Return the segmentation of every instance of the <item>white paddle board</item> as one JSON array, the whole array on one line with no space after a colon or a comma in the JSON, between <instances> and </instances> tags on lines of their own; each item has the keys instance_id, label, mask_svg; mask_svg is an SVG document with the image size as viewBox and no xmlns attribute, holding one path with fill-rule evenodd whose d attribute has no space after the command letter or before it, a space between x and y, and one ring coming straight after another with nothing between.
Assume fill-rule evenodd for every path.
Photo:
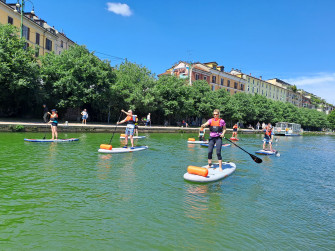
<instances>
[{"instance_id":1,"label":"white paddle board","mask_svg":"<svg viewBox=\"0 0 335 251\"><path fill-rule=\"evenodd\" d=\"M188 181L204 183L209 182L220 180L228 176L233 173L236 169L236 165L234 163L228 162L224 162L223 161L222 166L223 172L219 171L219 163L213 164L212 163L212 167L208 169L208 175L209 176L205 177L198 175L188 173L188 172L184 174L184 179ZM206 166L208 165L204 166L202 167L208 167Z\"/></svg>"},{"instance_id":2,"label":"white paddle board","mask_svg":"<svg viewBox=\"0 0 335 251\"><path fill-rule=\"evenodd\" d=\"M276 154L277 151L275 150L272 151L268 150L260 150L255 152L256 154L265 155L272 155Z\"/></svg>"},{"instance_id":3,"label":"white paddle board","mask_svg":"<svg viewBox=\"0 0 335 251\"><path fill-rule=\"evenodd\" d=\"M133 136L133 139L141 139L146 138L146 136ZM125 139L125 137L121 136L120 135L120 139ZM128 138L130 139L130 135Z\"/></svg>"},{"instance_id":4,"label":"white paddle board","mask_svg":"<svg viewBox=\"0 0 335 251\"><path fill-rule=\"evenodd\" d=\"M208 141L186 141L190 144L204 144L208 143Z\"/></svg>"},{"instance_id":5,"label":"white paddle board","mask_svg":"<svg viewBox=\"0 0 335 251\"><path fill-rule=\"evenodd\" d=\"M131 147L125 148L113 148L112 150L100 149L99 148L98 152L103 153L124 153L140 151L148 149L148 146L138 146L134 147L134 149L129 148Z\"/></svg>"}]
</instances>

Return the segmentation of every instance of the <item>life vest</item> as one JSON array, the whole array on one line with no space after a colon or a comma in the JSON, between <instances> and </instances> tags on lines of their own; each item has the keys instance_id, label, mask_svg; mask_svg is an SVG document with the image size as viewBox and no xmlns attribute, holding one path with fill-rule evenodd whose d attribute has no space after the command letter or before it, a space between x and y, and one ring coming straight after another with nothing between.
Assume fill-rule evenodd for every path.
<instances>
[{"instance_id":1,"label":"life vest","mask_svg":"<svg viewBox=\"0 0 335 251\"><path fill-rule=\"evenodd\" d=\"M138 125L138 117L136 117L135 121L135 125Z\"/></svg>"},{"instance_id":2,"label":"life vest","mask_svg":"<svg viewBox=\"0 0 335 251\"><path fill-rule=\"evenodd\" d=\"M135 115L129 116L131 115L127 116L126 120L127 122L127 124L135 124L136 118L136 116Z\"/></svg>"},{"instance_id":3,"label":"life vest","mask_svg":"<svg viewBox=\"0 0 335 251\"><path fill-rule=\"evenodd\" d=\"M210 131L213 132L221 133L223 131L223 127L220 124L221 119L214 120L216 119L214 118L212 118L210 126Z\"/></svg>"},{"instance_id":4,"label":"life vest","mask_svg":"<svg viewBox=\"0 0 335 251\"><path fill-rule=\"evenodd\" d=\"M237 129L238 127L239 126L235 125L234 124L233 129Z\"/></svg>"},{"instance_id":5,"label":"life vest","mask_svg":"<svg viewBox=\"0 0 335 251\"><path fill-rule=\"evenodd\" d=\"M272 128L266 127L265 136L270 137L272 133Z\"/></svg>"},{"instance_id":6,"label":"life vest","mask_svg":"<svg viewBox=\"0 0 335 251\"><path fill-rule=\"evenodd\" d=\"M201 127L200 130L199 134L200 136L204 136L204 128Z\"/></svg>"},{"instance_id":7,"label":"life vest","mask_svg":"<svg viewBox=\"0 0 335 251\"><path fill-rule=\"evenodd\" d=\"M50 119L52 122L57 123L58 123L57 118L58 120L58 114L52 115L51 113Z\"/></svg>"}]
</instances>

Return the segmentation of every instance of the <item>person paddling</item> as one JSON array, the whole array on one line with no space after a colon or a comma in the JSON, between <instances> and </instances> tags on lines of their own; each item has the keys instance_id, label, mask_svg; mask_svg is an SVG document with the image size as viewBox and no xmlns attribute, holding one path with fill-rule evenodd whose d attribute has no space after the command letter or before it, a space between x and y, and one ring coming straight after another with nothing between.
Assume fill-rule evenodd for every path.
<instances>
[{"instance_id":1,"label":"person paddling","mask_svg":"<svg viewBox=\"0 0 335 251\"><path fill-rule=\"evenodd\" d=\"M222 137L224 137L226 130L226 124L224 120L220 118L220 114L219 109L215 109L213 113L214 118L210 119L205 123L200 126L203 128L209 126L210 126L210 134L208 152L208 168L210 168L212 164L212 156L215 143L216 145L216 150L217 156L219 163L219 170L222 171L222 158L221 154L222 142Z\"/></svg>"},{"instance_id":2,"label":"person paddling","mask_svg":"<svg viewBox=\"0 0 335 251\"><path fill-rule=\"evenodd\" d=\"M51 124L52 136L52 140L56 139L57 141L58 137L57 127L58 125L58 115L56 109L53 109L51 114L49 111L48 113L50 116L50 120L51 121L47 122Z\"/></svg>"},{"instance_id":3,"label":"person paddling","mask_svg":"<svg viewBox=\"0 0 335 251\"><path fill-rule=\"evenodd\" d=\"M263 142L264 142L263 145L263 150L265 150L266 144L269 144L270 148L270 151L272 151L272 144L273 138L274 133L273 132L271 123L269 123L265 128L265 132Z\"/></svg>"},{"instance_id":4,"label":"person paddling","mask_svg":"<svg viewBox=\"0 0 335 251\"><path fill-rule=\"evenodd\" d=\"M236 123L233 127L233 131L232 138L237 138L237 134L238 126Z\"/></svg>"},{"instance_id":5,"label":"person paddling","mask_svg":"<svg viewBox=\"0 0 335 251\"><path fill-rule=\"evenodd\" d=\"M205 129L202 127L200 127L199 132L199 141L205 141L205 137L204 139L205 133Z\"/></svg>"},{"instance_id":6,"label":"person paddling","mask_svg":"<svg viewBox=\"0 0 335 251\"><path fill-rule=\"evenodd\" d=\"M135 124L135 131L137 138L138 136L138 129L139 121L138 123L138 118L136 115Z\"/></svg>"},{"instance_id":7,"label":"person paddling","mask_svg":"<svg viewBox=\"0 0 335 251\"><path fill-rule=\"evenodd\" d=\"M127 112L122 109L121 111L127 115L127 117L123 120L119 122L117 122L117 124L121 124L127 122L127 126L125 132L125 146L122 148L127 148L128 146L128 136L130 136L131 145L132 145L131 149L134 149L134 140L133 138L135 127L136 118L137 116L133 114L132 110L128 110L128 112Z\"/></svg>"}]
</instances>

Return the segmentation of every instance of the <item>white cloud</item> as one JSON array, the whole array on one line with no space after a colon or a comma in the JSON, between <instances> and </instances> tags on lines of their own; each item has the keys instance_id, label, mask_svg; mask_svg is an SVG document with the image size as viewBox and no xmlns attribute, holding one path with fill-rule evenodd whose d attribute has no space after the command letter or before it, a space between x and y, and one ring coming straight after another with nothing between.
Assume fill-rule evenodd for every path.
<instances>
[{"instance_id":1,"label":"white cloud","mask_svg":"<svg viewBox=\"0 0 335 251\"><path fill-rule=\"evenodd\" d=\"M296 85L299 89L303 89L308 92L310 92L324 99L328 102L334 104L335 104L335 73L319 73L309 76L302 76L294 78L286 79L283 80L286 82Z\"/></svg>"},{"instance_id":2,"label":"white cloud","mask_svg":"<svg viewBox=\"0 0 335 251\"><path fill-rule=\"evenodd\" d=\"M107 10L116 14L124 16L131 16L133 14L130 8L127 4L117 3L115 3L107 2Z\"/></svg>"},{"instance_id":3,"label":"white cloud","mask_svg":"<svg viewBox=\"0 0 335 251\"><path fill-rule=\"evenodd\" d=\"M334 84L335 82L335 73L320 73L314 76L305 76L294 78L283 80L286 81L289 83L294 84L297 86L316 85L326 85L330 83Z\"/></svg>"}]
</instances>

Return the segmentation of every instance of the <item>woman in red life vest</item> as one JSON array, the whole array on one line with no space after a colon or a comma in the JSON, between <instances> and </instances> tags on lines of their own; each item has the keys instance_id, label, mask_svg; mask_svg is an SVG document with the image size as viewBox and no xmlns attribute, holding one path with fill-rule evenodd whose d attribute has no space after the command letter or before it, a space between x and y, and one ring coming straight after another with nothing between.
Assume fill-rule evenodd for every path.
<instances>
[{"instance_id":1,"label":"woman in red life vest","mask_svg":"<svg viewBox=\"0 0 335 251\"><path fill-rule=\"evenodd\" d=\"M238 126L236 123L233 127L233 131L232 138L237 138L237 134Z\"/></svg>"},{"instance_id":2,"label":"woman in red life vest","mask_svg":"<svg viewBox=\"0 0 335 251\"><path fill-rule=\"evenodd\" d=\"M272 130L272 126L270 122L265 128L265 132L263 142L264 142L263 145L263 150L267 150L265 149L266 143L268 143L270 147L270 151L272 151L272 144L273 136L274 134Z\"/></svg>"},{"instance_id":3,"label":"woman in red life vest","mask_svg":"<svg viewBox=\"0 0 335 251\"><path fill-rule=\"evenodd\" d=\"M219 117L220 113L218 109L215 109L213 113L214 118L210 119L205 123L201 126L203 128L209 126L210 126L210 135L209 139L208 156L208 167L211 167L212 163L212 156L215 143L216 145L216 150L217 156L219 163L219 170L222 171L222 158L221 154L222 142L222 136L223 138L226 131L226 124L224 120Z\"/></svg>"},{"instance_id":4,"label":"woman in red life vest","mask_svg":"<svg viewBox=\"0 0 335 251\"><path fill-rule=\"evenodd\" d=\"M128 112L126 112L122 109L121 111L127 115L127 117L123 120L119 122L117 122L117 124L121 124L127 122L127 126L125 132L125 146L122 148L128 148L128 136L130 136L131 145L132 145L131 149L134 149L134 141L133 139L135 127L136 117L138 116L134 115L133 116L132 110L128 110Z\"/></svg>"}]
</instances>

